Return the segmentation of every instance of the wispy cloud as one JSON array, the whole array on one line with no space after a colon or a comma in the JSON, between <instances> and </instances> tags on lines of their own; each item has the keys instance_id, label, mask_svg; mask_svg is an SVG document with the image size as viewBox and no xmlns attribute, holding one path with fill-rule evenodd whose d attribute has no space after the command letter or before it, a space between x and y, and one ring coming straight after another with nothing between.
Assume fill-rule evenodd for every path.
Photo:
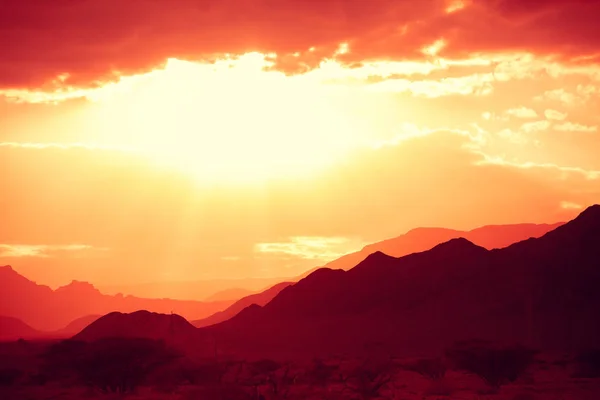
<instances>
[{"instance_id":1,"label":"wispy cloud","mask_svg":"<svg viewBox=\"0 0 600 400\"><path fill-rule=\"evenodd\" d=\"M584 85L580 84L572 91L568 91L563 88L560 88L546 91L541 95L535 97L534 99L538 101L552 101L561 103L565 106L569 106L570 107L585 104L591 97L600 93L600 89L594 85Z\"/></svg>"},{"instance_id":2,"label":"wispy cloud","mask_svg":"<svg viewBox=\"0 0 600 400\"><path fill-rule=\"evenodd\" d=\"M532 133L546 130L550 127L551 123L549 121L545 120L541 120L539 121L538 121L526 123L521 126L521 130L522 130L527 133Z\"/></svg>"},{"instance_id":3,"label":"wispy cloud","mask_svg":"<svg viewBox=\"0 0 600 400\"><path fill-rule=\"evenodd\" d=\"M519 107L517 108L513 108L506 111L507 114L514 117L519 118L526 119L535 118L539 117L536 111L530 108L524 107Z\"/></svg>"},{"instance_id":4,"label":"wispy cloud","mask_svg":"<svg viewBox=\"0 0 600 400\"><path fill-rule=\"evenodd\" d=\"M588 133L595 132L598 130L597 126L589 126L580 124L578 123L566 122L561 124L553 126L553 129L558 131L573 132L581 132Z\"/></svg>"},{"instance_id":5,"label":"wispy cloud","mask_svg":"<svg viewBox=\"0 0 600 400\"><path fill-rule=\"evenodd\" d=\"M560 207L564 209L580 210L584 208L583 206L577 203L572 202L568 201L563 201L560 203Z\"/></svg>"},{"instance_id":6,"label":"wispy cloud","mask_svg":"<svg viewBox=\"0 0 600 400\"><path fill-rule=\"evenodd\" d=\"M300 236L296 237L292 237L286 242L259 243L255 245L254 250L259 253L273 253L291 256L304 259L327 261L332 260L348 253L362 248L366 244L359 240L342 237L315 237Z\"/></svg>"},{"instance_id":7,"label":"wispy cloud","mask_svg":"<svg viewBox=\"0 0 600 400\"><path fill-rule=\"evenodd\" d=\"M517 161L511 161L499 156L493 156L481 152L477 153L483 157L481 159L475 162L475 165L494 165L510 167L521 169L546 169L555 170L562 173L574 173L582 175L587 179L593 180L600 179L600 170L590 170L578 167L563 166L552 163L521 162Z\"/></svg>"},{"instance_id":8,"label":"wispy cloud","mask_svg":"<svg viewBox=\"0 0 600 400\"><path fill-rule=\"evenodd\" d=\"M0 142L0 147L31 149L37 149L41 150L46 149L59 149L66 150L73 149L96 150L118 151L127 152L136 152L135 149L128 147L123 147L111 146L89 143L69 143L47 142L18 142L11 141L7 142Z\"/></svg>"},{"instance_id":9,"label":"wispy cloud","mask_svg":"<svg viewBox=\"0 0 600 400\"><path fill-rule=\"evenodd\" d=\"M544 113L545 117L550 120L560 121L565 119L568 115L566 113L562 113L556 110L551 109L547 109Z\"/></svg>"},{"instance_id":10,"label":"wispy cloud","mask_svg":"<svg viewBox=\"0 0 600 400\"><path fill-rule=\"evenodd\" d=\"M90 245L82 244L52 245L6 244L0 244L0 257L11 258L29 257L46 258L51 258L60 256L83 257L96 253L109 251L105 248L98 248Z\"/></svg>"},{"instance_id":11,"label":"wispy cloud","mask_svg":"<svg viewBox=\"0 0 600 400\"><path fill-rule=\"evenodd\" d=\"M370 85L369 89L378 92L407 92L419 97L434 98L455 95L468 95L485 96L490 95L493 91L493 87L492 83L495 79L491 73L476 74L459 77L451 77L438 80L429 79L425 80L391 79L376 83Z\"/></svg>"}]
</instances>

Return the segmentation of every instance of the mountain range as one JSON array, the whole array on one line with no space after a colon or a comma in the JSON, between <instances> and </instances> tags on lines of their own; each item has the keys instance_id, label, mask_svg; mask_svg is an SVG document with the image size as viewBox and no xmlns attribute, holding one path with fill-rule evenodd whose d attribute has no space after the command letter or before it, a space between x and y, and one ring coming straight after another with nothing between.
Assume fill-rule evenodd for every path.
<instances>
[{"instance_id":1,"label":"mountain range","mask_svg":"<svg viewBox=\"0 0 600 400\"><path fill-rule=\"evenodd\" d=\"M285 288L293 284L292 282L282 282L260 293L255 294L242 298L226 309L218 312L206 318L194 321L191 323L196 327L203 327L213 325L227 320L233 317L246 308L252 305L264 306L280 293Z\"/></svg>"},{"instance_id":2,"label":"mountain range","mask_svg":"<svg viewBox=\"0 0 600 400\"><path fill-rule=\"evenodd\" d=\"M319 269L297 283L287 287L264 306L252 305L227 321L200 329L200 334L219 338L222 348L237 354L312 354L362 352L376 345L398 355L437 353L456 341L476 339L507 343L523 343L539 348L564 351L600 345L600 206L596 205L585 210L576 219L558 227L539 238L531 238L500 249L488 250L462 238L449 240L426 251L396 258L379 251L372 253L350 270Z\"/></svg>"},{"instance_id":3,"label":"mountain range","mask_svg":"<svg viewBox=\"0 0 600 400\"><path fill-rule=\"evenodd\" d=\"M165 299L150 299L119 295L104 295L90 283L74 281L68 285L53 290L46 286L37 284L20 275L9 266L0 267L0 315L17 319L39 331L53 332L61 329L79 318L92 315L102 315L115 311L129 312L145 309L163 313L175 312L184 316L189 319L198 319L207 317L231 305L232 301L205 302L195 301L185 301Z\"/></svg>"},{"instance_id":4,"label":"mountain range","mask_svg":"<svg viewBox=\"0 0 600 400\"><path fill-rule=\"evenodd\" d=\"M479 246L489 249L502 248L526 239L539 237L552 230L564 224L564 222L550 224L533 224L529 223L501 225L487 225L469 231L465 231L443 228L417 228L397 237L367 245L359 251L345 255L322 266L310 270L299 277L303 278L320 268L340 269L347 270L353 267L373 252L380 251L391 256L398 257L427 250L438 244L457 238L464 238Z\"/></svg>"},{"instance_id":5,"label":"mountain range","mask_svg":"<svg viewBox=\"0 0 600 400\"><path fill-rule=\"evenodd\" d=\"M440 243L459 237L466 237L473 242L489 249L504 247L516 242L533 237L538 237L564 224L564 222L552 224L528 224L494 225L485 226L469 231L464 231L441 228L420 228L414 229L403 235L390 239L368 245L359 251L347 254L321 267L314 268L294 280L296 281L302 279L321 268L349 270L373 252L380 251L393 256L398 257L421 251L427 250ZM285 282L276 285L262 292L252 295L243 298L226 309L202 320L193 321L193 326L200 327L212 325L226 320L236 315L245 308L254 304L263 306L293 282Z\"/></svg>"},{"instance_id":6,"label":"mountain range","mask_svg":"<svg viewBox=\"0 0 600 400\"><path fill-rule=\"evenodd\" d=\"M160 299L147 299L130 296L103 294L90 283L74 281L69 285L53 290L46 286L38 285L20 275L10 267L0 267L0 287L4 289L0 293L0 315L17 318L36 331L62 335L78 332L101 315L114 311L129 312L145 309L155 312L166 313L175 312L192 321L195 326L202 327L217 324L233 317L247 307L254 304L264 306L293 282L284 282L275 285L266 290L246 296L236 302L225 299L244 295L247 291L240 289L225 290L211 297L214 301L203 302ZM346 255L329 263L326 267L330 269L350 269L374 251L381 251L396 256L400 256L428 249L446 240L463 235L476 242L489 248L500 247L530 237L537 237L562 224L527 224L486 226L470 231L462 231L439 228L418 228L398 237L369 245L360 251Z\"/></svg>"},{"instance_id":7,"label":"mountain range","mask_svg":"<svg viewBox=\"0 0 600 400\"><path fill-rule=\"evenodd\" d=\"M101 317L101 315L91 315L76 319L62 328L54 331L40 331L30 326L19 319L12 317L0 316L0 341L20 339L51 339L55 338L59 339L68 338L78 333Z\"/></svg>"}]
</instances>

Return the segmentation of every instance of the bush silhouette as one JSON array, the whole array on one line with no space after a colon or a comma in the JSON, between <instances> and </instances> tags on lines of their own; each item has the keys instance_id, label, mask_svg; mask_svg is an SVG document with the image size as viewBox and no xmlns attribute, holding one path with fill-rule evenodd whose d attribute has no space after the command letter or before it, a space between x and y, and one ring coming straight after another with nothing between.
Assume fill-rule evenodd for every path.
<instances>
[{"instance_id":1,"label":"bush silhouette","mask_svg":"<svg viewBox=\"0 0 600 400\"><path fill-rule=\"evenodd\" d=\"M445 375L447 369L443 359L439 358L434 358L430 359L421 359L409 364L408 364L403 367L407 370L415 372L426 378L437 381L442 379Z\"/></svg>"},{"instance_id":2,"label":"bush silhouette","mask_svg":"<svg viewBox=\"0 0 600 400\"><path fill-rule=\"evenodd\" d=\"M309 368L306 372L306 377L308 381L311 385L323 387L327 385L332 378L334 374L338 369L338 366L330 365L325 364L321 359L316 359Z\"/></svg>"},{"instance_id":3,"label":"bush silhouette","mask_svg":"<svg viewBox=\"0 0 600 400\"><path fill-rule=\"evenodd\" d=\"M23 374L23 372L15 368L2 368L0 371L0 387L12 386L16 384Z\"/></svg>"},{"instance_id":4,"label":"bush silhouette","mask_svg":"<svg viewBox=\"0 0 600 400\"><path fill-rule=\"evenodd\" d=\"M144 381L148 374L158 367L175 359L178 355L167 348L163 342L146 339L103 339L98 341L91 343L86 355L79 366L81 376L87 384L98 387L105 392L118 392L123 393L133 390Z\"/></svg>"},{"instance_id":5,"label":"bush silhouette","mask_svg":"<svg viewBox=\"0 0 600 400\"><path fill-rule=\"evenodd\" d=\"M167 348L164 342L148 339L108 338L89 343L74 341L65 341L51 347L45 355L46 362L44 371L52 374L53 378L64 379L75 379L89 386L98 388L104 392L118 392L123 393L132 391L145 380L150 373L161 366L167 364L180 355Z\"/></svg>"},{"instance_id":6,"label":"bush silhouette","mask_svg":"<svg viewBox=\"0 0 600 400\"><path fill-rule=\"evenodd\" d=\"M600 377L600 349L591 349L580 352L575 358L576 370L574 376L582 378L596 378Z\"/></svg>"},{"instance_id":7,"label":"bush silhouette","mask_svg":"<svg viewBox=\"0 0 600 400\"><path fill-rule=\"evenodd\" d=\"M504 384L516 381L522 375L532 362L536 352L521 346L505 347L496 347L484 342L458 343L446 352L448 358L456 368L477 375L493 389L497 390Z\"/></svg>"},{"instance_id":8,"label":"bush silhouette","mask_svg":"<svg viewBox=\"0 0 600 400\"><path fill-rule=\"evenodd\" d=\"M353 393L362 399L372 399L380 397L381 391L392 381L394 370L391 360L373 360L367 359L365 362L350 371L343 379L346 390Z\"/></svg>"}]
</instances>

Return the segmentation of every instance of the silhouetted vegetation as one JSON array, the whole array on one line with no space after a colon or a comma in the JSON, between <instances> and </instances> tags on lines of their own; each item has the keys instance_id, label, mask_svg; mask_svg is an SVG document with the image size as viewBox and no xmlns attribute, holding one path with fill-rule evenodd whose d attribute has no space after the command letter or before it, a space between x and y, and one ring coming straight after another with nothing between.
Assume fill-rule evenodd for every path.
<instances>
[{"instance_id":1,"label":"silhouetted vegetation","mask_svg":"<svg viewBox=\"0 0 600 400\"><path fill-rule=\"evenodd\" d=\"M600 349L593 349L580 352L575 358L575 366L576 370L574 374L575 377L586 378L600 378Z\"/></svg>"},{"instance_id":2,"label":"silhouetted vegetation","mask_svg":"<svg viewBox=\"0 0 600 400\"><path fill-rule=\"evenodd\" d=\"M21 370L14 368L2 368L0 371L0 386L12 386L22 377L23 373Z\"/></svg>"},{"instance_id":3,"label":"silhouetted vegetation","mask_svg":"<svg viewBox=\"0 0 600 400\"><path fill-rule=\"evenodd\" d=\"M339 366L335 365L329 365L325 363L320 359L315 359L309 367L306 372L306 379L311 385L318 386L326 386L331 379L334 373L338 370Z\"/></svg>"},{"instance_id":4,"label":"silhouetted vegetation","mask_svg":"<svg viewBox=\"0 0 600 400\"><path fill-rule=\"evenodd\" d=\"M446 364L442 358L431 358L429 359L420 359L411 363L405 364L403 367L407 370L415 372L428 379L434 380L438 380L442 379L445 375L447 369Z\"/></svg>"},{"instance_id":5,"label":"silhouetted vegetation","mask_svg":"<svg viewBox=\"0 0 600 400\"><path fill-rule=\"evenodd\" d=\"M489 385L492 389L496 390L506 383L514 382L522 375L532 362L534 358L535 352L522 346L506 347L495 347L488 343L482 342L464 342L457 344L446 352L448 358L456 368L477 375Z\"/></svg>"},{"instance_id":6,"label":"silhouetted vegetation","mask_svg":"<svg viewBox=\"0 0 600 400\"><path fill-rule=\"evenodd\" d=\"M357 395L362 399L371 399L379 397L383 388L392 381L394 369L393 363L389 360L367 360L350 371L343 378L343 380L346 390L352 392Z\"/></svg>"},{"instance_id":7,"label":"silhouetted vegetation","mask_svg":"<svg viewBox=\"0 0 600 400\"><path fill-rule=\"evenodd\" d=\"M97 388L104 392L123 393L131 391L144 382L148 375L157 368L168 363L177 358L178 354L166 347L164 342L147 339L110 338L89 343L73 341L65 341L51 347L45 356L46 362L44 371L49 371L54 379L67 377L72 379L74 376L80 382L88 386Z\"/></svg>"}]
</instances>

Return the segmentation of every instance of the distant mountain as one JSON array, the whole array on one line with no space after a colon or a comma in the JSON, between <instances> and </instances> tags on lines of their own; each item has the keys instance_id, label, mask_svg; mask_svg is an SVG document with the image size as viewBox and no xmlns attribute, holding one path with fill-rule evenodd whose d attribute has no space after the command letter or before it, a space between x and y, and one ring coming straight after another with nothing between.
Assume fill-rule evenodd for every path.
<instances>
[{"instance_id":1,"label":"distant mountain","mask_svg":"<svg viewBox=\"0 0 600 400\"><path fill-rule=\"evenodd\" d=\"M206 318L200 320L192 321L192 324L196 327L203 327L213 325L227 320L233 317L246 308L252 305L256 305L263 306L273 299L276 296L284 289L293 284L290 282L282 282L270 288L263 292L244 297L223 311L218 312Z\"/></svg>"},{"instance_id":2,"label":"distant mountain","mask_svg":"<svg viewBox=\"0 0 600 400\"><path fill-rule=\"evenodd\" d=\"M205 298L204 301L210 302L219 301L236 301L241 299L247 296L249 296L255 293L256 291L242 288L232 288L230 289L226 289L215 293Z\"/></svg>"},{"instance_id":3,"label":"distant mountain","mask_svg":"<svg viewBox=\"0 0 600 400\"><path fill-rule=\"evenodd\" d=\"M130 296L116 295L112 296L103 294L90 283L74 281L70 284L53 290L46 286L36 284L20 275L9 266L0 267L0 315L17 318L36 329L43 331L58 331L74 320L83 316L92 315L101 315L114 311L130 312L142 309L165 313L175 312L188 318L195 319L203 318L222 310L231 305L232 301L208 302L172 300L168 299L147 299Z\"/></svg>"},{"instance_id":4,"label":"distant mountain","mask_svg":"<svg viewBox=\"0 0 600 400\"><path fill-rule=\"evenodd\" d=\"M82 317L78 318L70 323L65 327L53 333L60 337L70 337L80 332L85 328L103 316L99 315L89 315Z\"/></svg>"},{"instance_id":5,"label":"distant mountain","mask_svg":"<svg viewBox=\"0 0 600 400\"><path fill-rule=\"evenodd\" d=\"M161 339L169 341L192 340L197 336L197 330L184 318L176 314L162 314L149 312L144 310L140 310L132 313L125 313L113 312L99 318L72 338L76 340L89 341L93 341L105 338L136 338Z\"/></svg>"},{"instance_id":6,"label":"distant mountain","mask_svg":"<svg viewBox=\"0 0 600 400\"><path fill-rule=\"evenodd\" d=\"M330 262L323 267L318 267L307 272L297 279L302 279L321 268L348 270L360 262L371 253L379 251L397 257L428 250L436 245L455 238L466 237L473 242L489 249L505 247L516 242L533 237L539 237L565 223L557 223L553 224L529 224L495 225L485 226L469 231L462 231L443 228L417 228L410 231L405 235L368 245L358 252L350 253ZM191 321L197 327L203 327L222 322L236 315L245 308L254 304L262 306L266 304L290 283L275 286L264 292L244 298L223 311L201 320Z\"/></svg>"},{"instance_id":7,"label":"distant mountain","mask_svg":"<svg viewBox=\"0 0 600 400\"><path fill-rule=\"evenodd\" d=\"M348 271L321 269L282 291L264 307L256 305L247 308L231 319L216 325L199 329L202 335L218 337L223 347L235 353L284 354L289 351L298 354L365 352L366 347L376 345L385 348L388 353L402 355L438 353L457 340L480 339L506 343L520 342L543 349L568 350L600 346L600 206L592 206L571 221L538 238L531 238L502 249L488 250L463 238L453 239L423 252L397 258L376 251Z\"/></svg>"},{"instance_id":8,"label":"distant mountain","mask_svg":"<svg viewBox=\"0 0 600 400\"><path fill-rule=\"evenodd\" d=\"M16 318L0 316L0 341L14 340L21 339L28 339L40 337L41 333L30 326L26 324L22 321Z\"/></svg>"},{"instance_id":9,"label":"distant mountain","mask_svg":"<svg viewBox=\"0 0 600 400\"><path fill-rule=\"evenodd\" d=\"M256 293L286 279L284 278L277 277L273 278L251 278L229 279L214 279L197 281L166 281L134 284L112 285L103 285L98 287L103 293L108 294L126 293L134 296L146 298L166 298L182 300L187 300L206 301L207 297L211 296L219 292L234 288L244 289ZM242 297L227 300L237 300Z\"/></svg>"},{"instance_id":10,"label":"distant mountain","mask_svg":"<svg viewBox=\"0 0 600 400\"><path fill-rule=\"evenodd\" d=\"M442 228L416 228L403 235L365 246L362 250L345 255L324 265L313 269L301 275L299 279L303 278L320 268L340 269L347 270L353 267L374 251L380 251L395 257L399 257L414 253L428 250L440 243L462 237L486 249L502 248L512 244L532 237L536 238L564 224L564 222L552 224L525 224L491 225L482 227L468 231L464 231Z\"/></svg>"}]
</instances>

